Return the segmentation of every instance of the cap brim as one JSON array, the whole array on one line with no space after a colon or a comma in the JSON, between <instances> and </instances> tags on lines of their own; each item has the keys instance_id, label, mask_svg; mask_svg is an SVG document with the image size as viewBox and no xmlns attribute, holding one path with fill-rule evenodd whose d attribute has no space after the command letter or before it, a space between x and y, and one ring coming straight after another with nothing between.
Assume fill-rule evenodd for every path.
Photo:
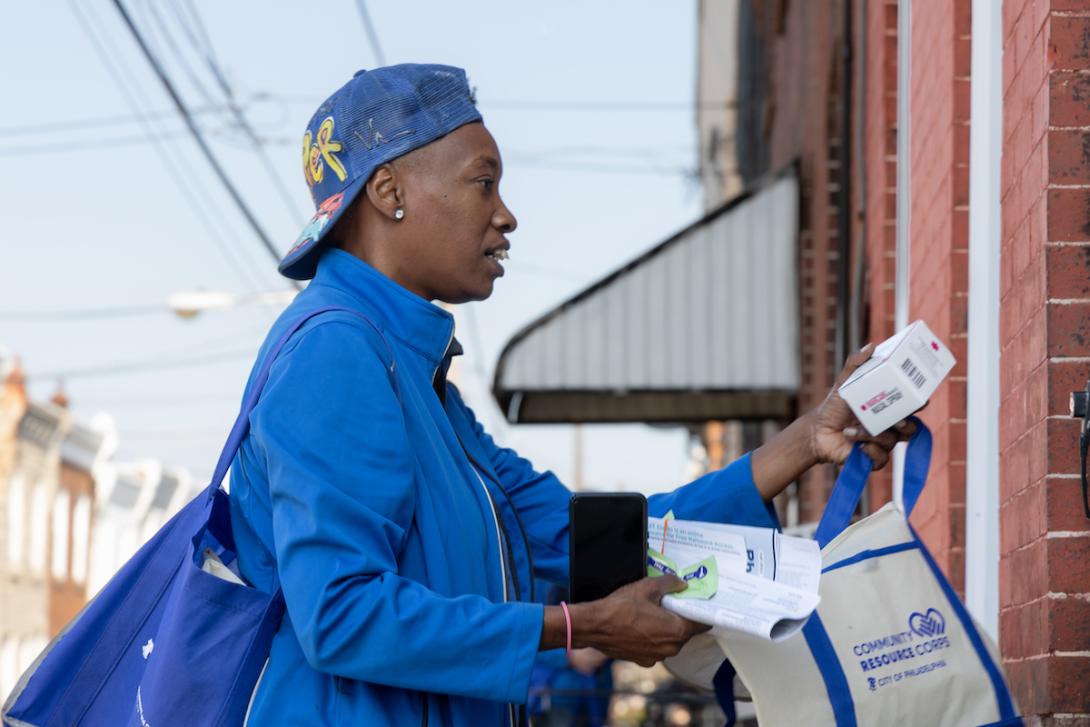
<instances>
[{"instance_id":1,"label":"cap brim","mask_svg":"<svg viewBox=\"0 0 1090 727\"><path fill-rule=\"evenodd\" d=\"M352 203L366 183L367 178L361 176L349 184L341 191L329 197L320 204L318 210L301 233L293 247L283 258L278 267L279 272L286 277L297 280L308 280L314 277L319 259L329 233Z\"/></svg>"}]
</instances>

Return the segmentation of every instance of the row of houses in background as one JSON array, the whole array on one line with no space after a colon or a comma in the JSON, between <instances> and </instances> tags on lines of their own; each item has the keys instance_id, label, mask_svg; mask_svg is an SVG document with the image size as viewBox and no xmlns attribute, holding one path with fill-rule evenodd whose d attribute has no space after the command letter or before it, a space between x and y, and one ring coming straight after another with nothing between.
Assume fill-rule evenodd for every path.
<instances>
[{"instance_id":1,"label":"row of houses in background","mask_svg":"<svg viewBox=\"0 0 1090 727\"><path fill-rule=\"evenodd\" d=\"M68 410L66 397L59 391L50 402L29 401L24 374L15 358L0 355L0 592L0 695L8 694L18 678L51 639L105 583L118 567L187 500L195 494L195 485L186 470L166 469L155 460L126 463L112 461L119 441L109 416L100 415L89 422L78 421Z\"/></svg>"}]
</instances>

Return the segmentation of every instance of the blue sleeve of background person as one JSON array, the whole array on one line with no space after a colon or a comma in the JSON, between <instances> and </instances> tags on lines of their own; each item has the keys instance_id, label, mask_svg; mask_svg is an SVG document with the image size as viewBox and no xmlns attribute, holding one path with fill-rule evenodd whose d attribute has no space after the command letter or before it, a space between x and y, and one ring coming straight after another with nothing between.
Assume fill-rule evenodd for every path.
<instances>
[{"instance_id":1,"label":"blue sleeve of background person","mask_svg":"<svg viewBox=\"0 0 1090 727\"><path fill-rule=\"evenodd\" d=\"M251 420L254 440L267 462L276 560L290 620L308 661L316 670L358 680L403 688L513 702L524 701L542 627L543 606L529 603L496 604L481 596L444 597L398 574L398 557L412 523L415 502L414 463L403 414L381 354L382 340L365 324L329 318L298 334L294 347L277 361Z\"/></svg>"},{"instance_id":2,"label":"blue sleeve of background person","mask_svg":"<svg viewBox=\"0 0 1090 727\"><path fill-rule=\"evenodd\" d=\"M568 578L568 505L571 493L552 472L538 473L531 463L510 449L499 447L476 419L471 409L463 403L463 407L497 475L522 518L532 547L536 575L552 582L566 583ZM765 527L778 527L772 508L764 502L754 484L749 453L724 468L712 472L671 492L648 497L648 515L660 517L672 510L676 518Z\"/></svg>"}]
</instances>

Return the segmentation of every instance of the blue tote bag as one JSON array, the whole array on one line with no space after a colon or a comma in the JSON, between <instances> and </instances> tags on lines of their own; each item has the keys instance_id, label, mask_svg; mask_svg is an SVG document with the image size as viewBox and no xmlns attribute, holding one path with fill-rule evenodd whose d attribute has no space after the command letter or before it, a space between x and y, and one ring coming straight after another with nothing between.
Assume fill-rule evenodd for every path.
<instances>
[{"instance_id":1,"label":"blue tote bag","mask_svg":"<svg viewBox=\"0 0 1090 727\"><path fill-rule=\"evenodd\" d=\"M230 525L228 494L219 487L249 428L249 417L267 380L272 364L290 337L309 319L323 312L348 309L327 307L309 313L293 324L272 347L235 422L208 487L180 511L141 548L45 650L21 678L3 708L3 725L18 727L126 726L131 727L224 727L242 725L284 611L284 599L277 585L270 594L246 585L231 573L235 547Z\"/></svg>"},{"instance_id":2,"label":"blue tote bag","mask_svg":"<svg viewBox=\"0 0 1090 727\"><path fill-rule=\"evenodd\" d=\"M872 467L869 459L857 445L842 469L814 537L822 549L821 603L801 632L784 642L771 643L729 634L718 641L752 696L760 724L850 727L879 727L899 725L1016 727L1023 724L1003 676L999 654L986 633L978 627L907 519L925 487L931 455L931 434L917 418L918 429L906 451L902 504L893 502L855 523L851 522Z\"/></svg>"}]
</instances>

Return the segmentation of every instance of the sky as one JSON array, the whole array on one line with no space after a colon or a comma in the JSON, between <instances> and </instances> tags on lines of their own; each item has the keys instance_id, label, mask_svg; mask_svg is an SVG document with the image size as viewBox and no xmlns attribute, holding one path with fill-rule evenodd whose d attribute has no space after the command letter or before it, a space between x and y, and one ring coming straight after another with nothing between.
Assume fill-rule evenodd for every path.
<instances>
[{"instance_id":1,"label":"sky","mask_svg":"<svg viewBox=\"0 0 1090 727\"><path fill-rule=\"evenodd\" d=\"M121 434L117 460L156 458L207 479L232 421L257 348L279 308L247 304L183 321L168 310L165 299L175 292L206 290L240 294L288 288L273 260L228 198L109 0L44 0L0 5L0 24L8 30L0 52L0 187L0 212L9 225L0 259L0 349L21 357L33 399L49 399L61 381L78 418L108 412ZM456 309L457 334L467 350L458 371L467 400L501 442L573 482L573 427L505 425L488 390L499 353L516 330L701 216L701 192L695 176L695 3L631 0L623 4L559 1L539 3L418 1L367 3L385 62L439 62L464 67L506 163L500 191L519 221L506 274L489 300ZM285 1L123 0L207 137L216 157L281 253L289 248L313 210L299 163L300 136L318 103L360 69L380 65L354 0ZM681 428L589 425L584 427L584 480L590 488L659 491L681 483L687 474L688 439ZM224 108L224 95L207 66L209 54L225 77L262 144L257 151ZM91 314L116 308L113 318Z\"/></svg>"}]
</instances>

